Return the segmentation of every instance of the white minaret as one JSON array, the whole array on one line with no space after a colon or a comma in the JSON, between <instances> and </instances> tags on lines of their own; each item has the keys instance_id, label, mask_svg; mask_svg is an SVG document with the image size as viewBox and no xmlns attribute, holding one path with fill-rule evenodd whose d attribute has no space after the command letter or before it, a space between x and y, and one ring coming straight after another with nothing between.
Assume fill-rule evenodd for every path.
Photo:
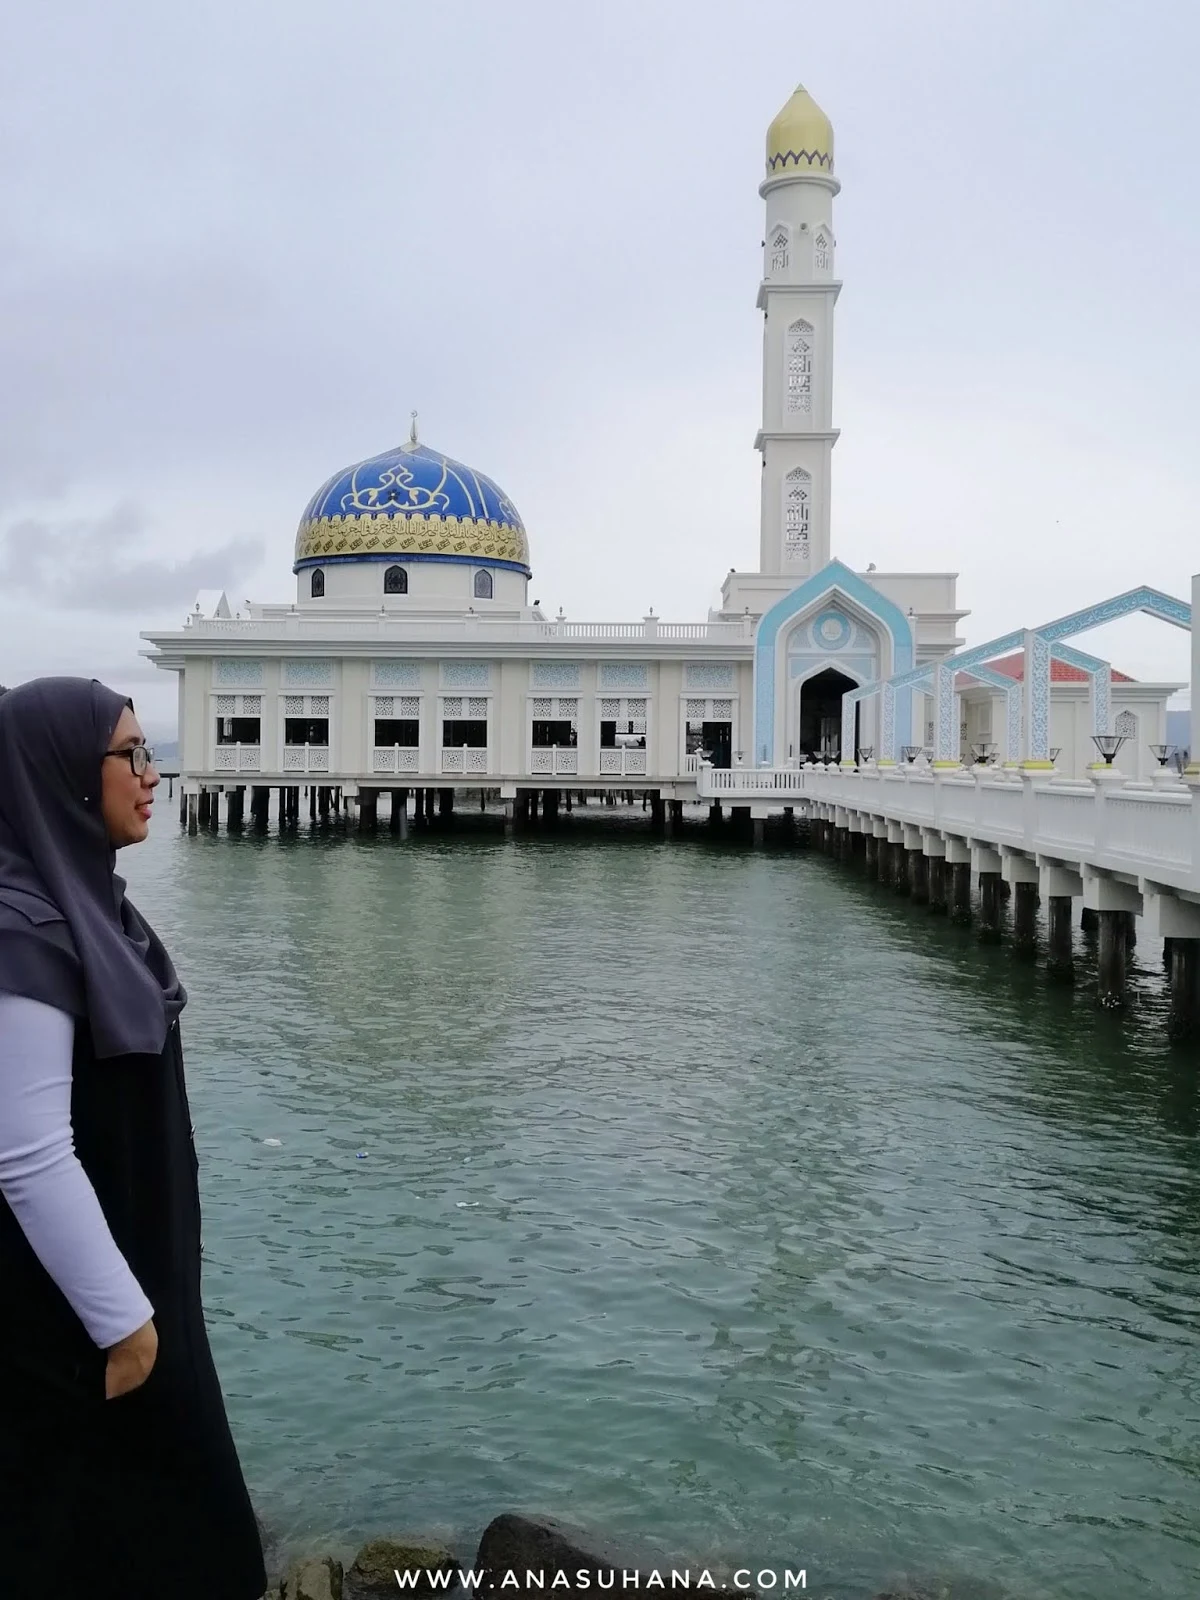
<instances>
[{"instance_id":1,"label":"white minaret","mask_svg":"<svg viewBox=\"0 0 1200 1600\"><path fill-rule=\"evenodd\" d=\"M761 571L764 575L788 575L800 583L830 560L830 472L832 448L839 434L832 426L833 309L841 286L834 276L833 198L840 186L833 174L833 132L829 120L801 86L771 124L767 138L767 174L759 190L766 203L765 258L758 303L764 314L763 423L755 444L762 454Z\"/></svg>"}]
</instances>

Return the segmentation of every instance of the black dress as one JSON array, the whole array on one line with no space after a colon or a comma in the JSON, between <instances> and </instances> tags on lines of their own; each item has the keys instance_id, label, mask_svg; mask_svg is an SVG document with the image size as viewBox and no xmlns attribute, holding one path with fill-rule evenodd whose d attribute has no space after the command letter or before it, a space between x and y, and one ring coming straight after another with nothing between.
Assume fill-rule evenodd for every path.
<instances>
[{"instance_id":1,"label":"black dress","mask_svg":"<svg viewBox=\"0 0 1200 1600\"><path fill-rule=\"evenodd\" d=\"M112 1401L105 1399L106 1353L95 1347L69 1304L36 1258L7 1203L0 1196L0 1590L6 1600L78 1591L94 1600L259 1600L267 1584L259 1533L227 1419L202 1312L199 1187L178 1024L173 1022L161 1057L132 1055L96 1060L86 1022L77 1021L71 1098L75 1145L117 1243L152 1304L159 1345L156 1364L143 1386Z\"/></svg>"}]
</instances>

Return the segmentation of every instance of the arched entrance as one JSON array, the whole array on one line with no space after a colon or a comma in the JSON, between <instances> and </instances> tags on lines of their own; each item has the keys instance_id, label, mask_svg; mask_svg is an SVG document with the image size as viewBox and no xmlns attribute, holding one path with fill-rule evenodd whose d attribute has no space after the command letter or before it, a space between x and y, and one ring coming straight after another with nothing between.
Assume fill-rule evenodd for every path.
<instances>
[{"instance_id":1,"label":"arched entrance","mask_svg":"<svg viewBox=\"0 0 1200 1600\"><path fill-rule=\"evenodd\" d=\"M799 756L827 757L836 754L845 759L853 759L858 745L858 721L861 705L855 706L855 750L841 752L842 696L858 687L854 680L833 668L826 668L803 682L800 694L800 719L798 752Z\"/></svg>"}]
</instances>

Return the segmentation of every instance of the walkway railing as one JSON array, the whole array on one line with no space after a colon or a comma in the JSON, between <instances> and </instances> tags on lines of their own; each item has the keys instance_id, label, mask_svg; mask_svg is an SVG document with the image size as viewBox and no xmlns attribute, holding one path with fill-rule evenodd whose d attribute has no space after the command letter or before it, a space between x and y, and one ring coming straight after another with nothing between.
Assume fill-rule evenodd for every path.
<instances>
[{"instance_id":1,"label":"walkway railing","mask_svg":"<svg viewBox=\"0 0 1200 1600\"><path fill-rule=\"evenodd\" d=\"M1200 894L1200 813L1195 788L1167 777L1154 783L1125 781L1117 772L1098 770L1094 779L1068 781L983 768L936 776L927 767L841 769L809 766L777 769L701 769L697 782L699 798L767 807L834 807L854 814L917 828L995 848L1164 884L1175 889Z\"/></svg>"}]
</instances>

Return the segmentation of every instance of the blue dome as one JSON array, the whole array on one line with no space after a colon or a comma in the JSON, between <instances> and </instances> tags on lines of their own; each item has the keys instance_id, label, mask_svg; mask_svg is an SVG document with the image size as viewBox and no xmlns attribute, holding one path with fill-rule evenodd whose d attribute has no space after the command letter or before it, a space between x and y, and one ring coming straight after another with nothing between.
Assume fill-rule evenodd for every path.
<instances>
[{"instance_id":1,"label":"blue dome","mask_svg":"<svg viewBox=\"0 0 1200 1600\"><path fill-rule=\"evenodd\" d=\"M515 568L530 576L527 536L515 506L492 479L422 444L412 441L340 471L317 491L302 516L296 539L294 570L336 559L398 558L462 561Z\"/></svg>"}]
</instances>

